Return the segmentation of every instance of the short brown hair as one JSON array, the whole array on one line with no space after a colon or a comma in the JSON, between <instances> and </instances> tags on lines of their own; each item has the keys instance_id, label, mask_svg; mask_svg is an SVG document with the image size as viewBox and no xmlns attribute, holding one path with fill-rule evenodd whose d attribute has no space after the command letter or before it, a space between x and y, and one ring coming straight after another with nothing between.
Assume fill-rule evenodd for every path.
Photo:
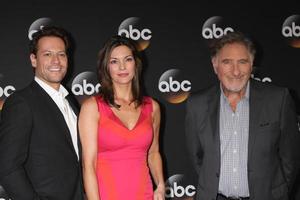
<instances>
[{"instance_id":1,"label":"short brown hair","mask_svg":"<svg viewBox=\"0 0 300 200\"><path fill-rule=\"evenodd\" d=\"M32 35L32 39L29 44L29 50L32 54L36 55L38 48L38 41L43 37L57 37L63 40L63 41L65 45L66 53L68 53L70 46L70 42L67 31L62 28L53 26L49 26L47 27L43 27L43 28Z\"/></svg>"}]
</instances>

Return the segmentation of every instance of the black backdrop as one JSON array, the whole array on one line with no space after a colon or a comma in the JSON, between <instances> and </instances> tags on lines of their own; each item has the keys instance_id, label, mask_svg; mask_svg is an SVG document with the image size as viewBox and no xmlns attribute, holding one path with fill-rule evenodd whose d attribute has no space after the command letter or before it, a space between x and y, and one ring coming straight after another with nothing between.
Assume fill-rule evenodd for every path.
<instances>
[{"instance_id":1,"label":"black backdrop","mask_svg":"<svg viewBox=\"0 0 300 200\"><path fill-rule=\"evenodd\" d=\"M187 156L184 139L184 130L185 100L190 92L198 90L208 86L216 81L210 61L207 43L211 38L216 38L229 31L239 30L250 36L256 43L258 50L253 77L262 81L268 81L278 85L288 87L292 94L296 103L298 116L300 112L300 87L298 78L300 74L300 62L299 58L300 48L300 3L284 1L279 3L249 2L241 1L237 4L232 2L199 1L198 3L186 1L175 2L135 1L126 0L122 1L61 1L57 0L47 1L28 0L18 2L13 0L8 2L1 1L0 8L0 111L6 97L16 89L22 88L32 80L33 75L29 60L28 43L30 34L37 29L48 24L60 25L65 28L71 33L74 44L70 70L65 84L76 94L79 101L100 88L95 78L97 54L105 40L114 34L127 34L134 39L139 39L145 63L144 72L144 85L146 93L160 102L162 112L161 141L161 151L164 161L165 179L168 184L167 191L167 197L174 199L192 199L195 193L196 178ZM0 199L9 199L0 190ZM296 191L299 195L295 198L300 199L300 194Z\"/></svg>"}]
</instances>

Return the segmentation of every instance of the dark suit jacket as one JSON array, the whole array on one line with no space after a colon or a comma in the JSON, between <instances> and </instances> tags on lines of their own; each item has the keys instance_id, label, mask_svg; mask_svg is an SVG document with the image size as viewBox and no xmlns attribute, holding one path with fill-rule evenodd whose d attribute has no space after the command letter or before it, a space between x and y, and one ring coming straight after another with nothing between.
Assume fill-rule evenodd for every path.
<instances>
[{"instance_id":1,"label":"dark suit jacket","mask_svg":"<svg viewBox=\"0 0 300 200\"><path fill-rule=\"evenodd\" d=\"M287 200L289 191L292 187L295 175L298 171L299 167L299 134L297 124L297 120L294 105L287 89L281 88L252 80L250 82L249 123L248 160L248 176L250 195L250 199L261 200ZM220 168L220 146L219 123L220 91L220 86L217 85L210 88L191 95L187 103L186 112L186 134L187 146L193 161L193 164L198 174L197 200L210 200L215 199L218 191Z\"/></svg>"},{"instance_id":2,"label":"dark suit jacket","mask_svg":"<svg viewBox=\"0 0 300 200\"><path fill-rule=\"evenodd\" d=\"M30 85L21 91L17 91L9 97L6 100L2 110L2 118L0 124L0 183L13 200L31 200L35 199L48 200L82 200L83 196L81 168L71 140L71 136L67 125L61 112L55 103L47 93L34 81ZM74 111L77 115L79 110L74 108L74 102L69 101Z\"/></svg>"}]
</instances>

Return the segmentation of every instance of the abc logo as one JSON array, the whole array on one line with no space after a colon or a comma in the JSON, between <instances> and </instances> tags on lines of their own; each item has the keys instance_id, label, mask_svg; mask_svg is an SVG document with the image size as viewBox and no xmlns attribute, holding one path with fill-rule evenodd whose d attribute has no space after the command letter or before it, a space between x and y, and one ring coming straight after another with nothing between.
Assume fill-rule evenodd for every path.
<instances>
[{"instance_id":1,"label":"abc logo","mask_svg":"<svg viewBox=\"0 0 300 200\"><path fill-rule=\"evenodd\" d=\"M2 100L2 97L7 97L11 95L16 89L11 85L9 85L5 87L4 88L0 87L0 97Z\"/></svg>"},{"instance_id":2,"label":"abc logo","mask_svg":"<svg viewBox=\"0 0 300 200\"><path fill-rule=\"evenodd\" d=\"M178 175L174 175L167 180L166 183L166 187L165 196L166 198L177 199L185 199L188 197L193 197L196 193L196 189L194 185L187 184L184 178L184 175L180 174L176 174Z\"/></svg>"},{"instance_id":3,"label":"abc logo","mask_svg":"<svg viewBox=\"0 0 300 200\"><path fill-rule=\"evenodd\" d=\"M282 26L282 35L286 38L289 45L295 48L300 48L300 15L292 15L285 20Z\"/></svg>"},{"instance_id":4,"label":"abc logo","mask_svg":"<svg viewBox=\"0 0 300 200\"><path fill-rule=\"evenodd\" d=\"M140 18L135 17L131 17L124 20L119 27L118 31L118 35L128 37L126 38L130 38L133 40L137 41L139 50L143 50L148 47L149 43L149 41L152 37L152 33L150 29L146 28L144 28L141 22Z\"/></svg>"},{"instance_id":5,"label":"abc logo","mask_svg":"<svg viewBox=\"0 0 300 200\"><path fill-rule=\"evenodd\" d=\"M140 31L137 29L133 28L133 26L131 25L129 25L129 30L123 29L119 30L118 35L123 35L124 33L126 37L129 38L133 39L134 40L139 40L141 38L144 40L150 40L152 36L151 34L151 30L147 29L142 29L144 30Z\"/></svg>"},{"instance_id":6,"label":"abc logo","mask_svg":"<svg viewBox=\"0 0 300 200\"><path fill-rule=\"evenodd\" d=\"M221 37L229 32L234 32L234 31L231 27L227 27L222 29L219 25L222 21L222 18L219 16L216 16L209 18L204 24L202 28L202 36L206 39L212 39L216 38L216 39Z\"/></svg>"},{"instance_id":7,"label":"abc logo","mask_svg":"<svg viewBox=\"0 0 300 200\"><path fill-rule=\"evenodd\" d=\"M195 186L191 185L189 185L185 187L178 185L177 181L176 183L175 181L171 187L166 187L166 196L167 198L182 197L187 196L191 197L195 195L196 192L194 191L196 190Z\"/></svg>"},{"instance_id":8,"label":"abc logo","mask_svg":"<svg viewBox=\"0 0 300 200\"><path fill-rule=\"evenodd\" d=\"M162 95L168 102L173 103L180 103L184 101L188 96L191 89L191 83L189 80L185 80L182 76L180 70L176 69L171 69L163 73L159 80L158 88Z\"/></svg>"},{"instance_id":9,"label":"abc logo","mask_svg":"<svg viewBox=\"0 0 300 200\"><path fill-rule=\"evenodd\" d=\"M212 28L205 28L202 30L202 34L205 39L209 39L218 38L222 37L222 36L227 34L229 32L234 32L234 30L232 28L228 27L223 30L223 29L219 27L218 28L216 24L212 24Z\"/></svg>"},{"instance_id":10,"label":"abc logo","mask_svg":"<svg viewBox=\"0 0 300 200\"><path fill-rule=\"evenodd\" d=\"M101 87L100 83L99 83L95 86L92 84L90 82L89 84L85 78L80 85L79 83L73 85L72 87L72 91L74 95L92 95L99 92L100 87Z\"/></svg>"},{"instance_id":11,"label":"abc logo","mask_svg":"<svg viewBox=\"0 0 300 200\"><path fill-rule=\"evenodd\" d=\"M16 89L13 86L9 85L5 87L4 88L0 87L0 110L2 110L3 105L6 98L12 94Z\"/></svg>"},{"instance_id":12,"label":"abc logo","mask_svg":"<svg viewBox=\"0 0 300 200\"><path fill-rule=\"evenodd\" d=\"M48 18L40 18L36 20L35 20L31 25L28 31L28 36L29 40L32 40L32 35L38 31L42 29L44 28L42 27L48 26L53 24L53 23L52 19Z\"/></svg>"},{"instance_id":13,"label":"abc logo","mask_svg":"<svg viewBox=\"0 0 300 200\"><path fill-rule=\"evenodd\" d=\"M72 92L80 102L81 102L89 96L99 93L101 86L97 79L97 77L95 73L91 72L83 72L81 73L75 77L72 83Z\"/></svg>"},{"instance_id":14,"label":"abc logo","mask_svg":"<svg viewBox=\"0 0 300 200\"><path fill-rule=\"evenodd\" d=\"M159 84L159 90L162 92L179 92L181 90L186 92L190 91L191 87L191 85L190 81L186 80L184 80L180 83L179 81L173 80L173 78L171 75L167 81L161 81Z\"/></svg>"}]
</instances>

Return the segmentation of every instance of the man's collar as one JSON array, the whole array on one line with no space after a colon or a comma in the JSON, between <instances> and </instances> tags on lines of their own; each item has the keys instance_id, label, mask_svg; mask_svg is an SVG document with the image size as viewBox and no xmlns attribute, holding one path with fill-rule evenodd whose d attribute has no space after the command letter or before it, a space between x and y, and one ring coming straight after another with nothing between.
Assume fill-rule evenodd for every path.
<instances>
[{"instance_id":1,"label":"man's collar","mask_svg":"<svg viewBox=\"0 0 300 200\"><path fill-rule=\"evenodd\" d=\"M58 91L53 88L36 76L35 75L34 79L50 96L54 95L58 95L60 94L65 98L69 93L64 86L60 84L59 90Z\"/></svg>"}]
</instances>

